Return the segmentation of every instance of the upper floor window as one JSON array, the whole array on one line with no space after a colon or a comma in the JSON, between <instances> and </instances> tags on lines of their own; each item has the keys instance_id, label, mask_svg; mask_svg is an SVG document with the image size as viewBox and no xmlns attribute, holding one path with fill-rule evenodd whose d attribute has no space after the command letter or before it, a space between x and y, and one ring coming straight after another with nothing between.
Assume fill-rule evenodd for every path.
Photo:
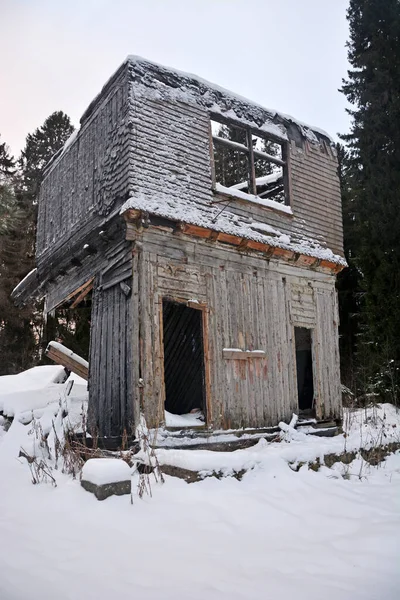
<instances>
[{"instance_id":1,"label":"upper floor window","mask_svg":"<svg viewBox=\"0 0 400 600\"><path fill-rule=\"evenodd\" d=\"M224 187L224 192L228 194L238 192L251 195L266 200L273 200L281 204L290 205L288 192L287 175L286 144L255 134L250 128L230 123L221 122L211 119L214 173L214 183Z\"/></svg>"}]
</instances>

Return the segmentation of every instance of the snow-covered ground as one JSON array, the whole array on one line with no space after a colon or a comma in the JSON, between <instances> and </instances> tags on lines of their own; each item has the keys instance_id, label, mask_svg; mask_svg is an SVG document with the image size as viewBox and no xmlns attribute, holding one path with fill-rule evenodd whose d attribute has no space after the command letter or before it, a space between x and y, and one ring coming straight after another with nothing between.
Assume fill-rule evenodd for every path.
<instances>
[{"instance_id":1,"label":"snow-covered ground","mask_svg":"<svg viewBox=\"0 0 400 600\"><path fill-rule=\"evenodd\" d=\"M32 424L27 424L29 407L26 393L31 385L36 422L51 434L53 419L61 402L73 426L79 426L80 414L86 398L85 385L78 378L67 397L68 381L56 384L58 366L53 373L47 372L28 383L29 376L22 374L19 381L0 377L0 401L14 417L11 427L5 432L5 420L0 416L0 600L95 599L134 598L142 600L237 599L270 598L305 600L397 600L400 596L400 453L392 454L376 468L358 458L347 466L337 462L331 469L324 466L317 472L302 466L297 471L288 464L312 460L329 452L340 452L400 440L400 416L390 404L372 410L349 413L345 421L347 433L331 439L314 437L288 431L280 443L260 442L252 448L229 453L189 450L159 450L159 461L204 471L221 470L226 473L248 468L241 481L229 476L219 479L210 476L197 483L190 484L167 476L163 485L152 482L152 497L134 495L132 504L129 496L112 497L100 502L60 469L53 471L58 487L47 484L32 485L29 467L25 459L18 457L20 445L32 448ZM52 389L42 394L42 406L38 406L38 389ZM14 394L15 411L11 405L10 394Z\"/></svg>"}]
</instances>

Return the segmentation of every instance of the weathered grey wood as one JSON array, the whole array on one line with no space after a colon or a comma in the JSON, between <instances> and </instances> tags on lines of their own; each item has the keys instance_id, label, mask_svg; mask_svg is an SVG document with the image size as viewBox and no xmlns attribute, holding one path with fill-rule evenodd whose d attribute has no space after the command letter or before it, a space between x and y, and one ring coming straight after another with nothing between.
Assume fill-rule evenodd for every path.
<instances>
[{"instance_id":1,"label":"weathered grey wood","mask_svg":"<svg viewBox=\"0 0 400 600\"><path fill-rule=\"evenodd\" d=\"M326 264L308 268L304 257L290 256L297 264L282 261L266 252L233 247L216 240L219 232L214 230L210 240L191 238L176 226L162 221L158 229L146 223L128 223L127 242L124 223L118 212L128 196L195 205L196 210L210 210L211 203L222 198L214 193L210 149L210 116L215 110L224 121L227 112L240 125L252 124L247 136L273 130L271 138L284 144L283 154L287 167L285 186L294 215L234 198L227 209L234 219L271 226L295 243L309 237L343 255L343 233L337 161L332 143L316 130L306 136L304 127L212 86L153 64L129 59L108 82L83 115L77 136L48 166L40 192L37 237L37 274L27 281L27 291L18 291L23 303L29 295L46 298L46 310L50 312L90 279L95 277L92 306L89 381L89 420L102 436L132 434L142 410L150 427L158 427L164 420L164 399L162 297L171 297L187 303L200 303L207 326L206 355L208 374L208 425L216 428L267 427L288 419L298 409L294 337L295 325L312 329L315 390L319 418L340 417L340 388L335 281ZM266 356L226 359L223 348L263 351Z\"/></svg>"},{"instance_id":2,"label":"weathered grey wood","mask_svg":"<svg viewBox=\"0 0 400 600\"><path fill-rule=\"evenodd\" d=\"M83 365L72 356L68 356L68 355L62 352L57 348L51 345L49 345L46 349L45 353L48 358L83 378L83 379L88 380L88 371L87 366Z\"/></svg>"},{"instance_id":3,"label":"weathered grey wood","mask_svg":"<svg viewBox=\"0 0 400 600\"><path fill-rule=\"evenodd\" d=\"M91 336L89 366L89 403L90 427L98 430L104 436L118 436L126 430L128 435L131 434L134 422L132 367L132 354L135 350L129 340L132 336L132 322L133 318L131 298L126 296L118 285L104 290L95 286L92 303Z\"/></svg>"},{"instance_id":4,"label":"weathered grey wood","mask_svg":"<svg viewBox=\"0 0 400 600\"><path fill-rule=\"evenodd\" d=\"M306 308L295 314L295 322L314 329L316 344L326 344L326 336L338 335L332 328L328 332L321 323L337 309L334 303L334 277L324 277L317 288L313 288L312 274L306 269L293 268L290 275L279 274L280 263L270 261L267 269L248 270L243 274L230 265L229 256L234 257L234 253L225 252L223 265L214 259L208 242L197 241L195 256L188 253L180 261L175 258L167 260L164 252L171 233L159 231L155 237L150 229L142 234L143 247L150 246L145 240L156 237L158 241L151 244L152 252L143 252L139 283L141 303L141 331L143 354L141 362L144 381L144 409L149 427L158 427L164 418L160 412L161 360L159 319L162 296L174 297L184 301L199 297L205 302L210 312L209 329L211 340L208 353L211 369L211 396L213 407L213 427L233 428L275 425L280 420L290 420L292 412L297 410L297 388L295 372L295 352L292 329L293 295L300 293ZM323 358L316 358L316 375L320 389L321 416L336 418L340 415L340 398L327 388L322 380L328 368L320 361L329 362L329 381L338 380L336 354L326 350ZM265 351L265 358L225 360L223 348L239 348ZM316 294L321 298L319 304L315 300Z\"/></svg>"}]
</instances>

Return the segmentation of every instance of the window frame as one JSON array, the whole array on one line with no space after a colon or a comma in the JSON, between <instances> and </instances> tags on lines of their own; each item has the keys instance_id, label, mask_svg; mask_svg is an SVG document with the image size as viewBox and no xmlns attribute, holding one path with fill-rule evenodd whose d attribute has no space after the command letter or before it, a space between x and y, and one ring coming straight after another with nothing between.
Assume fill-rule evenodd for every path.
<instances>
[{"instance_id":1,"label":"window frame","mask_svg":"<svg viewBox=\"0 0 400 600\"><path fill-rule=\"evenodd\" d=\"M210 150L212 173L212 186L214 194L220 193L216 187L215 163L214 148L214 143L239 151L248 157L248 170L249 192L242 192L243 196L248 196L250 200L258 199L263 200L263 198L257 194L257 189L254 158L261 158L269 162L282 167L283 173L283 180L285 203L274 202L283 206L291 207L289 151L288 141L279 138L237 121L225 118L220 115L215 115L211 113L209 126L210 136ZM247 145L236 142L214 135L212 131L212 121L223 125L232 126L245 132ZM276 143L280 145L282 149L282 158L275 157L259 150L253 149L252 135L254 135L267 141ZM230 195L228 187L225 195ZM237 198L234 193L231 193L232 198Z\"/></svg>"}]
</instances>

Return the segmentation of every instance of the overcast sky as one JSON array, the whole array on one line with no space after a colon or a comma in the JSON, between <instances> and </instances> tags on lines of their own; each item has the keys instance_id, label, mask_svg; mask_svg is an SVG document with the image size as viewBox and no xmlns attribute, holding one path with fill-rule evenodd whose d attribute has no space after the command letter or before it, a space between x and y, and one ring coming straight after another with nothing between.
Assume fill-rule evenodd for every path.
<instances>
[{"instance_id":1,"label":"overcast sky","mask_svg":"<svg viewBox=\"0 0 400 600\"><path fill-rule=\"evenodd\" d=\"M56 110L62 110L68 114L75 125L89 103L128 54L137 54L166 65L196 74L270 108L274 108L327 130L331 135L346 131L349 125L344 97L337 91L348 68L345 45L349 33L345 16L348 0L0 0L0 135L16 156L22 148L27 134L42 124L46 117Z\"/></svg>"}]
</instances>

